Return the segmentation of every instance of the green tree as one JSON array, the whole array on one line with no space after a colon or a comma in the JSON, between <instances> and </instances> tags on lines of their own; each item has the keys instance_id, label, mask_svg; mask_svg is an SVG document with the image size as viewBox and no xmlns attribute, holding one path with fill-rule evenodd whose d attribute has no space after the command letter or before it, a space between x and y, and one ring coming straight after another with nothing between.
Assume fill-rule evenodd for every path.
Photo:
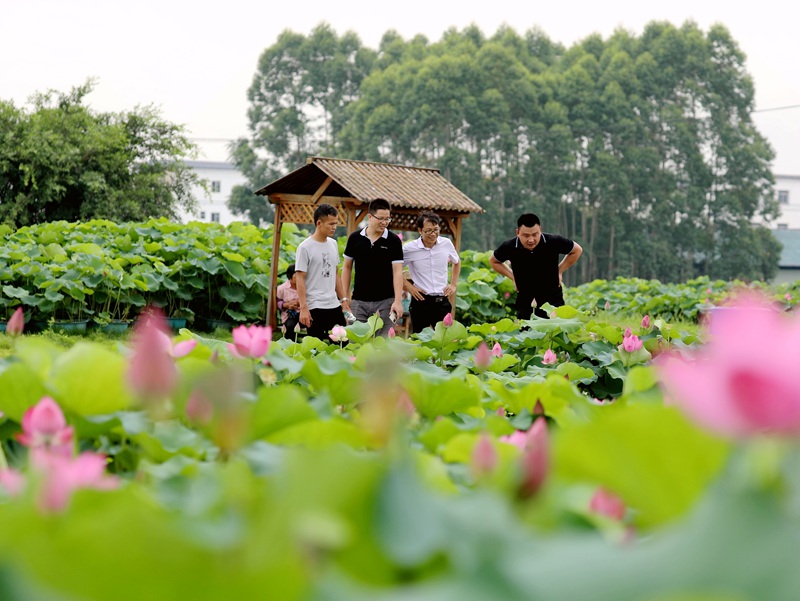
<instances>
[{"instance_id":1,"label":"green tree","mask_svg":"<svg viewBox=\"0 0 800 601\"><path fill-rule=\"evenodd\" d=\"M67 93L52 91L34 96L31 111L16 107L12 102L0 101L0 221L16 226L59 220L83 220L102 218L118 221L144 220L151 217L177 217L179 208L193 209L192 187L201 182L185 163L185 159L195 156L196 147L186 138L183 127L164 121L154 107L138 107L131 111L119 113L97 113L82 103L95 85L91 80Z\"/></svg>"}]
</instances>

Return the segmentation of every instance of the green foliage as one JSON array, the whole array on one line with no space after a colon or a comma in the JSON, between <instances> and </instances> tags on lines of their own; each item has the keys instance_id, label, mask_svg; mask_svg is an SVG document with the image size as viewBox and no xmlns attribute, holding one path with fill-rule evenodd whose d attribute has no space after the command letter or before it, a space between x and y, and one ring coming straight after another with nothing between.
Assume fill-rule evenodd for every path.
<instances>
[{"instance_id":1,"label":"green foliage","mask_svg":"<svg viewBox=\"0 0 800 601\"><path fill-rule=\"evenodd\" d=\"M13 227L63 220L111 219L117 221L143 220L155 217L176 217L180 208L191 209L194 205L191 188L200 182L197 177L185 164L185 159L193 157L197 149L186 137L183 127L164 121L154 107L140 107L124 113L97 113L82 103L95 84L92 80L68 93L49 92L34 96L31 111L18 108L12 102L0 101L0 221Z\"/></svg>"},{"instance_id":2,"label":"green foliage","mask_svg":"<svg viewBox=\"0 0 800 601\"><path fill-rule=\"evenodd\" d=\"M17 338L11 355L0 360L0 452L11 468L25 470L26 490L11 497L0 483L0 592L4 599L151 600L231 598L342 601L533 599L623 601L667 599L792 599L800 584L792 559L800 541L798 451L791 442L762 438L747 443L723 441L704 432L664 403L652 365L628 366L618 358L622 327L566 306L553 319L442 326L415 341L365 339L344 345L309 338L272 344L263 361L233 359L224 342L182 331L181 338L195 337L199 346L176 362L181 381L176 393L157 407L134 399L125 385L130 349L86 340L66 349L44 336ZM43 475L26 468L26 451L14 440L24 411L47 393L64 408L80 449L102 452L121 484L114 490L79 490L62 513L45 513L39 501ZM529 428L538 406L545 413L552 450L548 477L532 499L518 495L523 473L522 450L501 437ZM646 343L694 345L695 331L680 333L665 322L647 330L632 326ZM626 516L620 521L590 511L589 499L600 486L624 500ZM479 340L503 347L493 369L477 368L471 360ZM185 397L192 391L213 398L210 418L189 417ZM619 380L619 393L602 404L592 399L599 381ZM474 456L485 442L495 454L492 469L480 468ZM559 355L557 365L541 364L545 348ZM402 409L403 399L413 402L413 415Z\"/></svg>"},{"instance_id":3,"label":"green foliage","mask_svg":"<svg viewBox=\"0 0 800 601\"><path fill-rule=\"evenodd\" d=\"M340 37L323 23L308 36L286 31L262 55L250 92L250 136L233 147L235 160L255 189L303 164L308 154L326 153L356 159L434 167L487 211L464 222L464 246L490 250L513 234L519 213L536 212L546 230L576 239L586 250L583 259L565 276L570 284L623 275L678 282L704 275L714 278L768 279L776 272L779 252L774 238L766 229L752 224L755 216L773 220L778 211L770 165L774 153L753 124L754 92L740 47L723 26L715 25L704 31L691 21L679 26L653 21L638 36L621 29L605 40L597 34L564 49L536 28L521 35L507 26L487 37L475 26L449 31L434 43L421 36L406 41L393 30L384 34L377 56L349 33ZM475 310L483 321L501 317L477 278L472 294L488 296Z\"/></svg>"},{"instance_id":4,"label":"green foliage","mask_svg":"<svg viewBox=\"0 0 800 601\"><path fill-rule=\"evenodd\" d=\"M238 223L225 227L214 224L175 224L162 219L145 222L118 224L102 220L79 223L56 222L24 227L6 235L0 247L1 285L0 304L8 316L19 305L25 310L29 323L93 318L97 323L133 319L146 304L159 305L171 317L201 317L230 322L252 322L266 320L266 301L269 291L269 269L272 246L271 230ZM282 236L281 268L285 269L301 239L296 226L284 225Z\"/></svg>"}]
</instances>

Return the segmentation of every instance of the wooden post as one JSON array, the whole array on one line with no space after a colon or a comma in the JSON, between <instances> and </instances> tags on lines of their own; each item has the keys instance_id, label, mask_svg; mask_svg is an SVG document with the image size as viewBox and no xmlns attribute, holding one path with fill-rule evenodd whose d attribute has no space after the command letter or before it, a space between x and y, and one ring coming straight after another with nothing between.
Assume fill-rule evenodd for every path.
<instances>
[{"instance_id":1,"label":"wooden post","mask_svg":"<svg viewBox=\"0 0 800 601\"><path fill-rule=\"evenodd\" d=\"M282 224L282 206L279 201L275 206L275 214L273 236L273 241L270 276L270 287L267 308L267 318L266 323L275 329L277 325L276 300L276 287L278 271Z\"/></svg>"},{"instance_id":2,"label":"wooden post","mask_svg":"<svg viewBox=\"0 0 800 601\"><path fill-rule=\"evenodd\" d=\"M454 236L454 245L457 252L460 256L461 244L461 240L462 220L460 216L455 216L450 223L451 223L454 228L453 234ZM457 289L452 298L451 305L454 318L457 298Z\"/></svg>"}]
</instances>

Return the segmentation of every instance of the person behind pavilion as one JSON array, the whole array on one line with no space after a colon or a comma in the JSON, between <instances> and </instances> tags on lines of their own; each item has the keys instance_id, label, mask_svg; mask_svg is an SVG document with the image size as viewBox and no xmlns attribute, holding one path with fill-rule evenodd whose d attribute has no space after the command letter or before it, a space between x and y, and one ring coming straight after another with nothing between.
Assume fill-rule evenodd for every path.
<instances>
[{"instance_id":1,"label":"person behind pavilion","mask_svg":"<svg viewBox=\"0 0 800 601\"><path fill-rule=\"evenodd\" d=\"M403 256L402 243L399 237L387 229L391 221L390 204L384 199L374 199L368 206L368 225L361 230L353 232L349 237L345 248L342 272L342 287L346 297L342 299L344 310L350 310L358 321L366 321L378 311L384 325L377 333L383 336L387 335L393 323L389 315L394 314L395 320L403 316L402 296L403 290ZM348 299L353 268L355 273L352 302Z\"/></svg>"},{"instance_id":2,"label":"person behind pavilion","mask_svg":"<svg viewBox=\"0 0 800 601\"><path fill-rule=\"evenodd\" d=\"M283 333L284 337L295 342L297 335L296 328L299 324L299 298L297 293L295 267L295 264L290 264L287 269L285 274L287 279L276 288L277 307L280 312Z\"/></svg>"},{"instance_id":3,"label":"person behind pavilion","mask_svg":"<svg viewBox=\"0 0 800 601\"><path fill-rule=\"evenodd\" d=\"M427 327L433 327L447 315L452 309L451 299L456 290L461 266L458 254L453 244L448 238L440 236L441 220L434 212L424 212L417 218L416 227L420 237L403 245L403 258L411 279L405 282L405 288L412 296L409 310L413 332L418 333ZM451 276L448 281L448 264L453 264Z\"/></svg>"},{"instance_id":4,"label":"person behind pavilion","mask_svg":"<svg viewBox=\"0 0 800 601\"><path fill-rule=\"evenodd\" d=\"M562 276L565 271L577 262L582 253L582 248L578 243L556 234L543 233L539 218L534 214L529 213L519 216L517 223L516 236L501 243L490 258L490 265L497 272L511 279L517 291L515 306L518 319L529 319L534 310L534 300L536 305L535 312L538 317L548 317L540 307L546 303L556 306L564 305L562 286ZM506 261L510 261L511 267L506 266ZM560 255L566 256L559 261Z\"/></svg>"},{"instance_id":5,"label":"person behind pavilion","mask_svg":"<svg viewBox=\"0 0 800 601\"><path fill-rule=\"evenodd\" d=\"M320 204L314 213L315 232L297 247L295 265L297 292L299 300L299 322L307 327L307 334L326 341L332 327L338 325L345 326L346 322L339 298L343 298L339 276L339 254L337 242L333 237L338 223L338 210L330 204Z\"/></svg>"}]
</instances>

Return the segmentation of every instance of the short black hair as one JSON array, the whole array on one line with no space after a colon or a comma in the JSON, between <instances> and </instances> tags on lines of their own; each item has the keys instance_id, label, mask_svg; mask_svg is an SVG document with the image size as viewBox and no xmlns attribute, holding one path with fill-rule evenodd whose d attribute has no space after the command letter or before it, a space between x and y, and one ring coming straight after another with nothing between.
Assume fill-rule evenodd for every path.
<instances>
[{"instance_id":1,"label":"short black hair","mask_svg":"<svg viewBox=\"0 0 800 601\"><path fill-rule=\"evenodd\" d=\"M432 222L436 226L440 226L442 221L440 217L435 213L429 211L425 211L419 215L416 221L416 229L422 229L426 221Z\"/></svg>"},{"instance_id":2,"label":"short black hair","mask_svg":"<svg viewBox=\"0 0 800 601\"><path fill-rule=\"evenodd\" d=\"M528 227L533 227L536 225L541 225L540 221L538 216L532 213L527 213L520 215L517 221L517 229L523 226Z\"/></svg>"},{"instance_id":3,"label":"short black hair","mask_svg":"<svg viewBox=\"0 0 800 601\"><path fill-rule=\"evenodd\" d=\"M318 206L314 212L313 216L314 222L314 226L319 221L324 218L329 216L333 216L338 217L338 212L336 208L329 204L323 203Z\"/></svg>"},{"instance_id":4,"label":"short black hair","mask_svg":"<svg viewBox=\"0 0 800 601\"><path fill-rule=\"evenodd\" d=\"M296 269L295 264L293 263L288 266L285 273L287 279L291 279L295 273Z\"/></svg>"},{"instance_id":5,"label":"short black hair","mask_svg":"<svg viewBox=\"0 0 800 601\"><path fill-rule=\"evenodd\" d=\"M369 203L368 208L368 213L373 214L377 211L385 209L391 211L391 207L390 203L386 200L382 198L376 198Z\"/></svg>"}]
</instances>

